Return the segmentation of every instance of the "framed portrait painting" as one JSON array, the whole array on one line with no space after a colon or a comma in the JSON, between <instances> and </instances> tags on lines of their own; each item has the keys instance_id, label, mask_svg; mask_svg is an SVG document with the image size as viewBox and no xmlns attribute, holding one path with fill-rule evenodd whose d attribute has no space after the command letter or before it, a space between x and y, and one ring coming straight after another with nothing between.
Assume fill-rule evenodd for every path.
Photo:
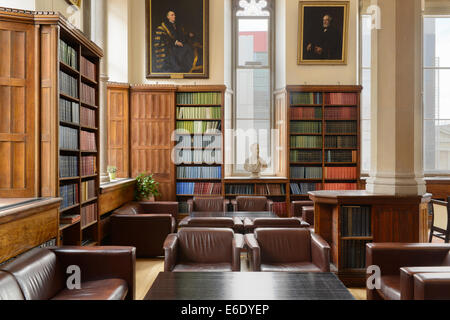
<instances>
[{"instance_id":1,"label":"framed portrait painting","mask_svg":"<svg viewBox=\"0 0 450 320\"><path fill-rule=\"evenodd\" d=\"M348 24L349 10L349 1L301 1L299 4L299 29L298 52L298 64L347 64L347 59Z\"/></svg>"},{"instance_id":2,"label":"framed portrait painting","mask_svg":"<svg viewBox=\"0 0 450 320\"><path fill-rule=\"evenodd\" d=\"M147 24L146 28L147 56L147 78L209 78L208 64L209 60L209 49L208 45L209 29L209 0L167 0L163 1L159 0L146 0L146 20Z\"/></svg>"}]
</instances>

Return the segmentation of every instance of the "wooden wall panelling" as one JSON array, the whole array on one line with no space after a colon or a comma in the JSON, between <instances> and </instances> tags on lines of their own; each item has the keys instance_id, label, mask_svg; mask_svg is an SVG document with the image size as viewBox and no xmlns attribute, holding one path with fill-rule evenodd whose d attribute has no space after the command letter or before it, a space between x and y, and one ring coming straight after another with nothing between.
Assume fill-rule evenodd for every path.
<instances>
[{"instance_id":1,"label":"wooden wall panelling","mask_svg":"<svg viewBox=\"0 0 450 320\"><path fill-rule=\"evenodd\" d=\"M1 20L0 25L0 99L1 103L0 132L0 197L15 197L22 198L38 196L36 188L38 184L36 171L36 122L36 76L37 70L36 55L36 39L35 26L31 24L7 22Z\"/></svg>"},{"instance_id":2,"label":"wooden wall panelling","mask_svg":"<svg viewBox=\"0 0 450 320\"><path fill-rule=\"evenodd\" d=\"M157 200L172 201L176 199L174 182L176 173L172 155L174 144L172 140L172 135L175 129L175 86L131 86L130 136L131 174L133 178L141 173L145 172L153 174L155 179L159 182L159 190L161 195Z\"/></svg>"},{"instance_id":3,"label":"wooden wall panelling","mask_svg":"<svg viewBox=\"0 0 450 320\"><path fill-rule=\"evenodd\" d=\"M117 178L127 178L130 176L129 165L129 84L109 83L107 87L107 106L108 128L108 165L112 165L117 167Z\"/></svg>"}]
</instances>

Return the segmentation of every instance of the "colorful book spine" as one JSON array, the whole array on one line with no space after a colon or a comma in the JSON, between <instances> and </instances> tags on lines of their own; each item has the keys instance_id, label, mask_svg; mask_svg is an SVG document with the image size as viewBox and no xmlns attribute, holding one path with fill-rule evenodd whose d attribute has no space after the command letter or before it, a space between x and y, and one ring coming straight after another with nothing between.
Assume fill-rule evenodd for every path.
<instances>
[{"instance_id":1,"label":"colorful book spine","mask_svg":"<svg viewBox=\"0 0 450 320\"><path fill-rule=\"evenodd\" d=\"M69 184L67 185L61 185L60 188L60 197L62 198L61 205L61 210L75 205L79 203L78 201L79 195L79 185L77 184Z\"/></svg>"},{"instance_id":2,"label":"colorful book spine","mask_svg":"<svg viewBox=\"0 0 450 320\"><path fill-rule=\"evenodd\" d=\"M71 76L60 70L59 75L60 75L59 80L60 91L65 94L73 98L77 99L79 95L78 94L78 79Z\"/></svg>"},{"instance_id":3,"label":"colorful book spine","mask_svg":"<svg viewBox=\"0 0 450 320\"><path fill-rule=\"evenodd\" d=\"M322 133L322 122L314 121L291 121L290 126L291 135L292 134L318 134Z\"/></svg>"},{"instance_id":4,"label":"colorful book spine","mask_svg":"<svg viewBox=\"0 0 450 320\"><path fill-rule=\"evenodd\" d=\"M78 124L80 121L80 110L79 105L78 103L69 101L62 98L60 98L59 103L59 117L60 121L73 123Z\"/></svg>"},{"instance_id":5,"label":"colorful book spine","mask_svg":"<svg viewBox=\"0 0 450 320\"><path fill-rule=\"evenodd\" d=\"M322 162L322 151L314 150L307 151L299 150L292 150L290 153L290 161L292 162L296 162L303 163L301 162L308 163L317 163Z\"/></svg>"},{"instance_id":6,"label":"colorful book spine","mask_svg":"<svg viewBox=\"0 0 450 320\"><path fill-rule=\"evenodd\" d=\"M177 178L180 179L221 179L222 175L222 172L221 167L190 167L178 166L177 169Z\"/></svg>"},{"instance_id":7,"label":"colorful book spine","mask_svg":"<svg viewBox=\"0 0 450 320\"><path fill-rule=\"evenodd\" d=\"M196 92L192 93L177 93L177 104L180 105L220 105L222 102L222 94L219 92Z\"/></svg>"},{"instance_id":8,"label":"colorful book spine","mask_svg":"<svg viewBox=\"0 0 450 320\"><path fill-rule=\"evenodd\" d=\"M95 81L96 77L96 68L95 64L87 59L83 56L81 56L80 64L80 68L81 74L87 78L88 78Z\"/></svg>"},{"instance_id":9,"label":"colorful book spine","mask_svg":"<svg viewBox=\"0 0 450 320\"><path fill-rule=\"evenodd\" d=\"M222 191L222 183L200 183L180 182L176 183L176 189L177 195L220 195Z\"/></svg>"},{"instance_id":10,"label":"colorful book spine","mask_svg":"<svg viewBox=\"0 0 450 320\"><path fill-rule=\"evenodd\" d=\"M291 115L291 120L312 120L321 119L322 117L322 108L320 107L292 107L290 110Z\"/></svg>"},{"instance_id":11,"label":"colorful book spine","mask_svg":"<svg viewBox=\"0 0 450 320\"><path fill-rule=\"evenodd\" d=\"M321 105L322 103L322 94L320 93L313 93L295 92L297 93L292 93L290 97L290 103L293 105L314 105L312 104Z\"/></svg>"},{"instance_id":12,"label":"colorful book spine","mask_svg":"<svg viewBox=\"0 0 450 320\"><path fill-rule=\"evenodd\" d=\"M322 143L323 141L321 136L291 136L290 140L291 146L291 148L322 148Z\"/></svg>"},{"instance_id":13,"label":"colorful book spine","mask_svg":"<svg viewBox=\"0 0 450 320\"><path fill-rule=\"evenodd\" d=\"M90 180L82 182L81 183L81 188L80 186L81 192L81 202L84 202L96 197L96 191L95 180Z\"/></svg>"},{"instance_id":14,"label":"colorful book spine","mask_svg":"<svg viewBox=\"0 0 450 320\"><path fill-rule=\"evenodd\" d=\"M78 68L78 55L76 50L64 41L60 39L59 44L59 60L77 70Z\"/></svg>"},{"instance_id":15,"label":"colorful book spine","mask_svg":"<svg viewBox=\"0 0 450 320\"><path fill-rule=\"evenodd\" d=\"M322 179L322 167L303 167L291 166L290 171L290 175L291 179Z\"/></svg>"},{"instance_id":16,"label":"colorful book spine","mask_svg":"<svg viewBox=\"0 0 450 320\"><path fill-rule=\"evenodd\" d=\"M235 195L251 195L255 194L255 192L254 185L248 184L227 184L225 188L226 188L226 194Z\"/></svg>"},{"instance_id":17,"label":"colorful book spine","mask_svg":"<svg viewBox=\"0 0 450 320\"><path fill-rule=\"evenodd\" d=\"M221 108L219 107L178 107L177 110L177 119L209 119L213 120L216 119L220 120L222 115L221 114Z\"/></svg>"},{"instance_id":18,"label":"colorful book spine","mask_svg":"<svg viewBox=\"0 0 450 320\"><path fill-rule=\"evenodd\" d=\"M60 149L71 150L78 150L78 130L76 129L71 128L63 126L59 126L59 145Z\"/></svg>"},{"instance_id":19,"label":"colorful book spine","mask_svg":"<svg viewBox=\"0 0 450 320\"><path fill-rule=\"evenodd\" d=\"M97 151L96 140L95 133L91 132L83 131L83 129L80 133L80 146L82 151L93 151L93 152Z\"/></svg>"},{"instance_id":20,"label":"colorful book spine","mask_svg":"<svg viewBox=\"0 0 450 320\"><path fill-rule=\"evenodd\" d=\"M81 101L84 103L94 106L96 105L96 89L84 83L81 83Z\"/></svg>"},{"instance_id":21,"label":"colorful book spine","mask_svg":"<svg viewBox=\"0 0 450 320\"><path fill-rule=\"evenodd\" d=\"M332 105L356 105L357 103L357 94L353 93L326 93L325 96L325 104Z\"/></svg>"},{"instance_id":22,"label":"colorful book spine","mask_svg":"<svg viewBox=\"0 0 450 320\"><path fill-rule=\"evenodd\" d=\"M325 179L344 180L356 180L357 178L357 168L355 167L327 167L323 170L325 170Z\"/></svg>"},{"instance_id":23,"label":"colorful book spine","mask_svg":"<svg viewBox=\"0 0 450 320\"><path fill-rule=\"evenodd\" d=\"M78 177L78 157L74 156L62 156L62 154L59 158L59 168L60 178Z\"/></svg>"},{"instance_id":24,"label":"colorful book spine","mask_svg":"<svg viewBox=\"0 0 450 320\"><path fill-rule=\"evenodd\" d=\"M89 225L90 224L97 221L97 203L92 204L81 207L81 226L82 228Z\"/></svg>"}]
</instances>

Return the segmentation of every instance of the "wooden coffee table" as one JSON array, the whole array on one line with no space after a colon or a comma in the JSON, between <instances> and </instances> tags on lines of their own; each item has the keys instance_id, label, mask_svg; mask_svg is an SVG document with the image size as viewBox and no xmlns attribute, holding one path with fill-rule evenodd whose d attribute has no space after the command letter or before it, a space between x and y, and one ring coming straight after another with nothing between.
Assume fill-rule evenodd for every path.
<instances>
[{"instance_id":1,"label":"wooden coffee table","mask_svg":"<svg viewBox=\"0 0 450 320\"><path fill-rule=\"evenodd\" d=\"M194 273L186 272L161 272L156 279L146 296L143 300L356 300L334 273L302 273L280 272L273 273L267 272L223 272L219 273L199 272Z\"/></svg>"}]
</instances>

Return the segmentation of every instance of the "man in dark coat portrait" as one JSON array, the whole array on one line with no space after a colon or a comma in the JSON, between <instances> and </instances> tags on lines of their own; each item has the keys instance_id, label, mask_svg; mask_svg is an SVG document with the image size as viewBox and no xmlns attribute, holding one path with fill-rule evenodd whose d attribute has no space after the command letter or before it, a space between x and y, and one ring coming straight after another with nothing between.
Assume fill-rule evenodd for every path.
<instances>
[{"instance_id":1,"label":"man in dark coat portrait","mask_svg":"<svg viewBox=\"0 0 450 320\"><path fill-rule=\"evenodd\" d=\"M325 14L323 17L322 27L318 30L312 33L305 43L305 58L313 60L338 60L342 59L342 37L340 32L332 25L333 17L329 14Z\"/></svg>"},{"instance_id":2,"label":"man in dark coat portrait","mask_svg":"<svg viewBox=\"0 0 450 320\"><path fill-rule=\"evenodd\" d=\"M183 73L202 72L202 45L197 41L195 41L195 35L191 32L186 32L184 28L176 24L176 16L174 11L168 11L164 20L156 29L153 38L153 68L154 72L173 73Z\"/></svg>"}]
</instances>

